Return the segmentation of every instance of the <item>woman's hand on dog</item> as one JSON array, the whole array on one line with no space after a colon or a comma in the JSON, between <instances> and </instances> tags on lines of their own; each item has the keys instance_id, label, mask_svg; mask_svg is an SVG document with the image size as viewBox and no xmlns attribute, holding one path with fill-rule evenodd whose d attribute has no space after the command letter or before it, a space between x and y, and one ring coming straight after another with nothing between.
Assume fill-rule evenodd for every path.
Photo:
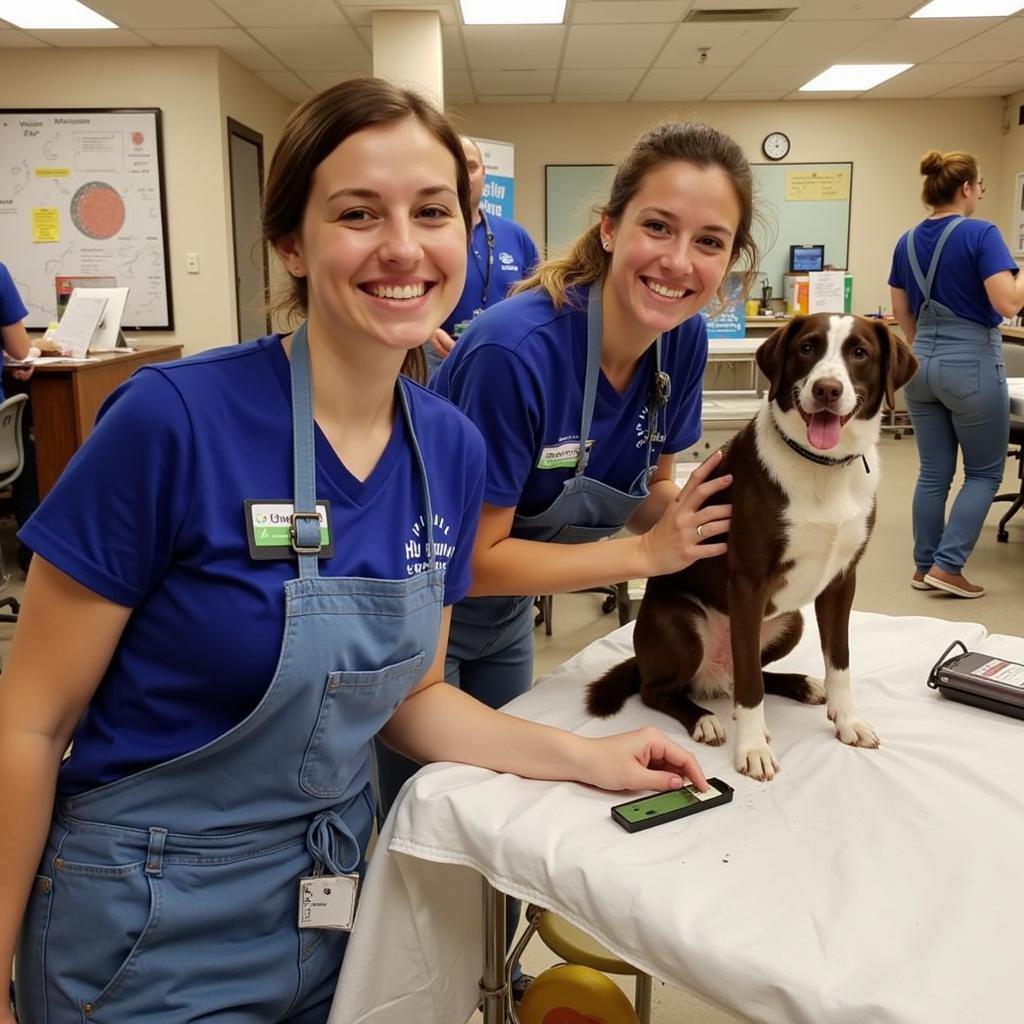
<instances>
[{"instance_id":1,"label":"woman's hand on dog","mask_svg":"<svg viewBox=\"0 0 1024 1024\"><path fill-rule=\"evenodd\" d=\"M727 553L727 544L723 541L708 544L708 539L725 535L728 531L732 507L727 504L707 504L712 497L730 486L733 478L731 474L709 479L721 462L722 454L719 450L694 470L674 501L668 505L657 523L639 538L649 577L680 571L699 559L716 557Z\"/></svg>"},{"instance_id":2,"label":"woman's hand on dog","mask_svg":"<svg viewBox=\"0 0 1024 1024\"><path fill-rule=\"evenodd\" d=\"M700 791L707 789L706 778L694 754L670 740L655 727L646 727L629 732L588 740L579 780L607 790L653 790L662 791L679 789L688 781L694 783Z\"/></svg>"}]
</instances>

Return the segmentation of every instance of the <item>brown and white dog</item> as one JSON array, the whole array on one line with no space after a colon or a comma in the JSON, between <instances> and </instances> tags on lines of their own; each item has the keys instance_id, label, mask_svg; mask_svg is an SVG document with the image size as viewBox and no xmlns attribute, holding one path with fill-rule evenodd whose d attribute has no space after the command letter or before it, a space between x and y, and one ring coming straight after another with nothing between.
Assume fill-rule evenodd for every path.
<instances>
[{"instance_id":1,"label":"brown and white dog","mask_svg":"<svg viewBox=\"0 0 1024 1024\"><path fill-rule=\"evenodd\" d=\"M600 718L616 713L631 694L639 692L645 704L676 717L697 740L716 746L726 741L721 722L692 699L733 695L736 724L736 768L755 779L771 780L780 767L771 749L764 709L765 692L813 704L825 703L839 740L855 746L877 747L879 737L856 713L850 691L848 624L855 588L855 570L874 525L882 406L914 373L918 364L906 343L892 335L880 322L853 316L820 314L795 318L768 338L756 352L757 364L770 383L766 399L754 418L728 443L714 475L733 474L733 483L714 500L733 504L726 555L696 561L681 572L649 579L634 629L634 655L588 687L587 708ZM814 601L825 665L824 685L802 674L762 671L762 667L790 653L802 634L801 606Z\"/></svg>"}]
</instances>

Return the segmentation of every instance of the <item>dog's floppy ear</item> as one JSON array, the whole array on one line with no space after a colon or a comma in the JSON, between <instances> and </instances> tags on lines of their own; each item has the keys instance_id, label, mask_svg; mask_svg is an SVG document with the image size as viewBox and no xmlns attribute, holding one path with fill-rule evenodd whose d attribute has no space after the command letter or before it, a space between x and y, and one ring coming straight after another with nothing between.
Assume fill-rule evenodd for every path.
<instances>
[{"instance_id":1,"label":"dog's floppy ear","mask_svg":"<svg viewBox=\"0 0 1024 1024\"><path fill-rule=\"evenodd\" d=\"M874 320L873 325L881 343L883 358L882 366L886 404L891 409L895 409L895 393L913 377L918 368L918 361L914 355L909 344L901 337L891 332L887 326L879 321Z\"/></svg>"},{"instance_id":2,"label":"dog's floppy ear","mask_svg":"<svg viewBox=\"0 0 1024 1024\"><path fill-rule=\"evenodd\" d=\"M797 315L787 324L777 329L756 350L755 357L758 368L769 382L768 401L774 401L782 384L782 373L789 341L806 317Z\"/></svg>"}]
</instances>

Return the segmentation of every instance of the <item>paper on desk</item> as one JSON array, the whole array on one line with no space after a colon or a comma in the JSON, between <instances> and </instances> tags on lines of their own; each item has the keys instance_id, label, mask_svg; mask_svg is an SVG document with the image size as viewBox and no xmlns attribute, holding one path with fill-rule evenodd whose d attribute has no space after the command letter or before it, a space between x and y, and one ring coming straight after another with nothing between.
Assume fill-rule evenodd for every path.
<instances>
[{"instance_id":1,"label":"paper on desk","mask_svg":"<svg viewBox=\"0 0 1024 1024\"><path fill-rule=\"evenodd\" d=\"M65 311L58 326L52 336L52 342L63 350L67 350L71 356L80 358L84 357L108 303L108 298L89 295L87 290L77 288L72 294Z\"/></svg>"}]
</instances>

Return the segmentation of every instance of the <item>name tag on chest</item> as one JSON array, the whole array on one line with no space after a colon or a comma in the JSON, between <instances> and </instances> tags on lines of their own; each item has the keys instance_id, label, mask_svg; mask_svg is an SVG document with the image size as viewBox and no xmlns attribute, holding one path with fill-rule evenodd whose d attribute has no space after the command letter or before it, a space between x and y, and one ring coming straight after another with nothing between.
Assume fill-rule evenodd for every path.
<instances>
[{"instance_id":1,"label":"name tag on chest","mask_svg":"<svg viewBox=\"0 0 1024 1024\"><path fill-rule=\"evenodd\" d=\"M300 879L298 925L300 929L314 928L350 931L354 923L359 880L357 873L334 876L317 876Z\"/></svg>"},{"instance_id":2,"label":"name tag on chest","mask_svg":"<svg viewBox=\"0 0 1024 1024\"><path fill-rule=\"evenodd\" d=\"M292 517L295 508L291 502L267 499L246 499L244 503L246 528L250 557L256 560L271 560L296 557L293 546ZM318 558L332 558L335 552L334 538L330 514L330 502L317 500L316 507L319 518L321 548L317 553Z\"/></svg>"},{"instance_id":3,"label":"name tag on chest","mask_svg":"<svg viewBox=\"0 0 1024 1024\"><path fill-rule=\"evenodd\" d=\"M537 464L537 469L543 470L571 468L575 467L580 455L580 444L576 442L567 442L567 443L544 447L541 451ZM589 439L585 445L588 452L592 449L594 443L593 439Z\"/></svg>"}]
</instances>

